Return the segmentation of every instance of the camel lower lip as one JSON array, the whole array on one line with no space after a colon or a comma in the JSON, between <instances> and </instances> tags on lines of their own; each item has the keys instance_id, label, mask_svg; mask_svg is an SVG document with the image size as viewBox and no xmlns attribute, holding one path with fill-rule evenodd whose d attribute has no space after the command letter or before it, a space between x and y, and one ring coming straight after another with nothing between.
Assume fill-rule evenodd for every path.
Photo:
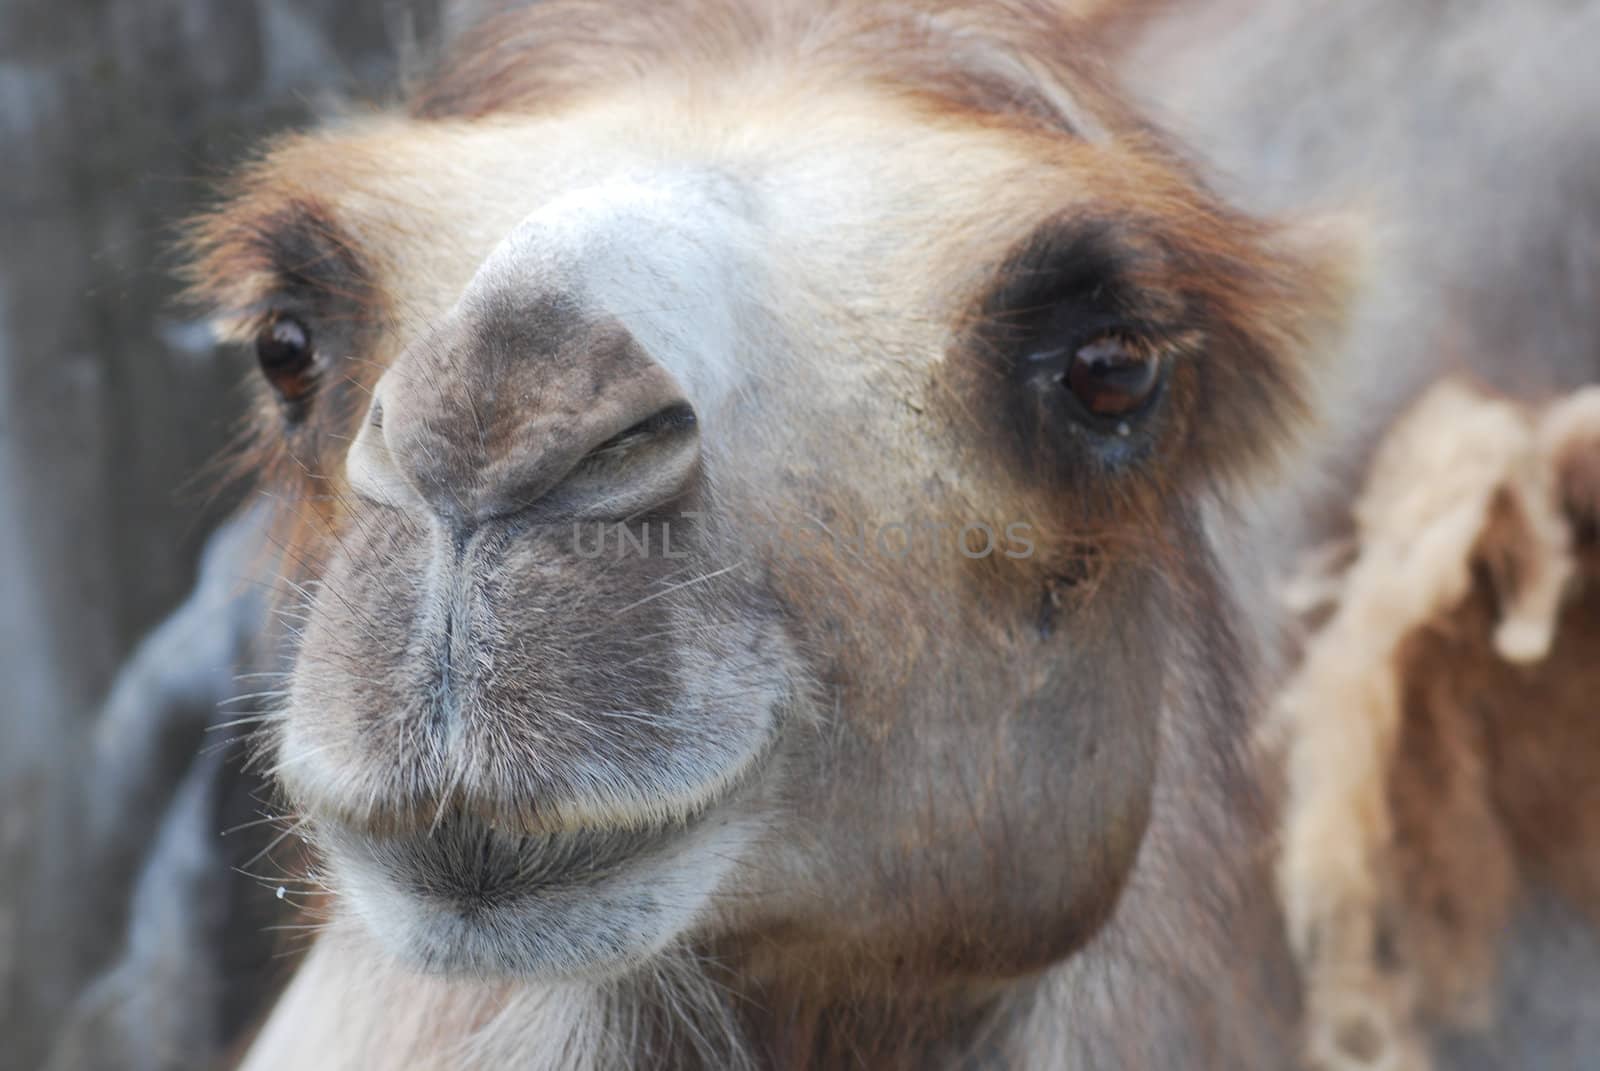
<instances>
[{"instance_id":1,"label":"camel lower lip","mask_svg":"<svg viewBox=\"0 0 1600 1071\"><path fill-rule=\"evenodd\" d=\"M322 837L339 886L348 893L347 905L390 950L423 969L451 973L553 978L608 975L650 956L692 923L744 839L745 828L722 808L710 808L690 821L639 829L580 830L529 835L497 829L475 818L455 817L427 831L385 836L324 829Z\"/></svg>"}]
</instances>

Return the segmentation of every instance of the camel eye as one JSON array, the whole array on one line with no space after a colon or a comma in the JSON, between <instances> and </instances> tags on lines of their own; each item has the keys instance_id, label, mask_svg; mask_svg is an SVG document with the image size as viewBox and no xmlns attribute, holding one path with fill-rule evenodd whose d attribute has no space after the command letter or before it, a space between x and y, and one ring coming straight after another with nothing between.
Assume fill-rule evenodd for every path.
<instances>
[{"instance_id":1,"label":"camel eye","mask_svg":"<svg viewBox=\"0 0 1600 1071\"><path fill-rule=\"evenodd\" d=\"M1136 414L1148 404L1156 392L1161 376L1161 361L1158 353L1136 340L1120 334L1108 333L1096 337L1073 352L1062 379L1063 384L1084 408L1094 415L1111 419L1122 419Z\"/></svg>"},{"instance_id":2,"label":"camel eye","mask_svg":"<svg viewBox=\"0 0 1600 1071\"><path fill-rule=\"evenodd\" d=\"M278 316L262 326L256 337L256 351L259 365L264 375L282 399L288 402L301 401L311 392L314 378L315 352L309 330L302 321L290 316Z\"/></svg>"}]
</instances>

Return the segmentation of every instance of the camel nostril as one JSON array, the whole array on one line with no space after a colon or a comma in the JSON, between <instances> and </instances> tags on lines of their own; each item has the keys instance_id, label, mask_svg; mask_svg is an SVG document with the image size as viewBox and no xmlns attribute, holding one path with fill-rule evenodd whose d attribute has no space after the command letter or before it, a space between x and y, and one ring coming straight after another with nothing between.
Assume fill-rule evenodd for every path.
<instances>
[{"instance_id":1,"label":"camel nostril","mask_svg":"<svg viewBox=\"0 0 1600 1071\"><path fill-rule=\"evenodd\" d=\"M552 298L537 305L539 331L530 335L529 311L514 302L506 324L472 303L444 322L425 340L399 354L374 384L366 415L347 453L347 469L353 489L380 505L419 510L448 528L470 527L492 519L516 517L518 524L625 518L680 497L699 474L699 421L684 389L619 323L583 321L567 304Z\"/></svg>"},{"instance_id":2,"label":"camel nostril","mask_svg":"<svg viewBox=\"0 0 1600 1071\"><path fill-rule=\"evenodd\" d=\"M595 459L621 455L652 440L693 430L697 424L697 417L692 407L685 403L677 403L663 408L650 416L632 425L601 443L590 451L585 459Z\"/></svg>"},{"instance_id":3,"label":"camel nostril","mask_svg":"<svg viewBox=\"0 0 1600 1071\"><path fill-rule=\"evenodd\" d=\"M528 516L538 519L613 520L627 517L677 497L695 479L700 448L699 421L693 407L682 401L674 401L603 439L582 454L573 465L539 495Z\"/></svg>"}]
</instances>

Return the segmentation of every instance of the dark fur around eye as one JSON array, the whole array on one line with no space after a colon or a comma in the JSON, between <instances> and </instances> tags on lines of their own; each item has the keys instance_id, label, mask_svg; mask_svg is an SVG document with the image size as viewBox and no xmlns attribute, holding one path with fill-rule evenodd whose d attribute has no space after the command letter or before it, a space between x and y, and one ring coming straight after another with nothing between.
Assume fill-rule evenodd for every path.
<instances>
[{"instance_id":1,"label":"dark fur around eye","mask_svg":"<svg viewBox=\"0 0 1600 1071\"><path fill-rule=\"evenodd\" d=\"M1122 464L1148 451L1168 371L1161 344L1159 296L1148 293L1140 281L1153 276L1157 254L1124 237L1112 223L1089 221L1050 224L1039 229L1007 259L977 315L974 359L986 368L989 390L1000 392L989 404L1019 460L1045 478L1069 478L1086 466L1101 468Z\"/></svg>"}]
</instances>

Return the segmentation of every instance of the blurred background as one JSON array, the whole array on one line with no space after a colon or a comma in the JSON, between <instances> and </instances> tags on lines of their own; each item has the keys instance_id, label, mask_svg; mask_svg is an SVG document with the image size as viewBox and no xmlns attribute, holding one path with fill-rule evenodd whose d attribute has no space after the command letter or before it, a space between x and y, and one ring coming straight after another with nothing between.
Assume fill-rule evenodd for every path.
<instances>
[{"instance_id":1,"label":"blurred background","mask_svg":"<svg viewBox=\"0 0 1600 1071\"><path fill-rule=\"evenodd\" d=\"M142 635L178 604L194 581L198 550L241 493L205 472L237 428L247 364L238 352L220 351L175 301L174 244L178 222L205 206L212 183L264 136L352 102L380 100L444 22L438 0L5 0L0 3L0 404L0 1067L39 1067L58 1024L83 986L115 953L126 903L78 853L86 794L80 778L92 723L118 667Z\"/></svg>"}]
</instances>

